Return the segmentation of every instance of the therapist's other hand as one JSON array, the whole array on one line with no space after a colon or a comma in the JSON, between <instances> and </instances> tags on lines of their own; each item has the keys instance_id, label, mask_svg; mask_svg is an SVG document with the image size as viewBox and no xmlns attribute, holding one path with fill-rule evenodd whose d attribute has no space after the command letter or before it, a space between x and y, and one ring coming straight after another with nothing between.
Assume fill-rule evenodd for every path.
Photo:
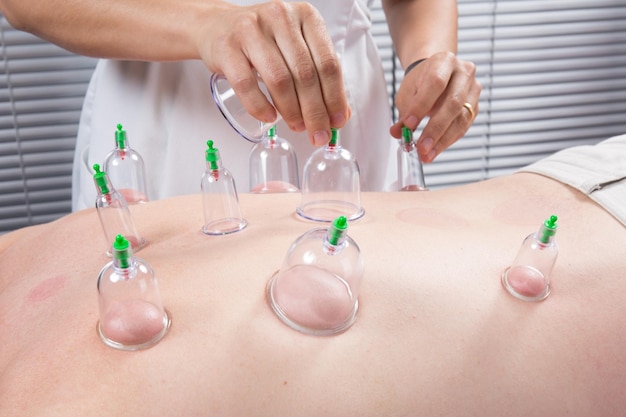
<instances>
[{"instance_id":1,"label":"therapist's other hand","mask_svg":"<svg viewBox=\"0 0 626 417\"><path fill-rule=\"evenodd\" d=\"M403 125L414 131L423 119L428 116L428 122L424 127L416 145L422 162L431 162L444 150L454 143L466 133L478 112L478 102L482 87L475 77L476 68L473 62L460 60L452 52L441 52L433 55L413 68L402 81L395 99L395 104L399 111L399 119L390 129L391 136L400 138ZM465 106L467 102L474 113Z\"/></svg>"},{"instance_id":2,"label":"therapist's other hand","mask_svg":"<svg viewBox=\"0 0 626 417\"><path fill-rule=\"evenodd\" d=\"M293 131L307 131L312 144L319 146L326 144L330 139L330 128L342 128L351 115L345 92L340 63L324 21L316 8L305 2L286 3L281 1L270 1L245 7L223 2L222 11L211 16L198 34L200 55L210 71L224 74L250 114L261 121L270 122L276 119L276 112L259 88L256 75L257 71L266 85L278 112Z\"/></svg>"}]
</instances>

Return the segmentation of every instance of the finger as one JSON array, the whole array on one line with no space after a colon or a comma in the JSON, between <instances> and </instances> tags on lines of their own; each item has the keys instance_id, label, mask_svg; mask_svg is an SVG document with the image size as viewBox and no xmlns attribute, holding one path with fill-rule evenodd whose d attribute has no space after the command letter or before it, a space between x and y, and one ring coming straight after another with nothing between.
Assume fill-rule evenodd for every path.
<instances>
[{"instance_id":1,"label":"finger","mask_svg":"<svg viewBox=\"0 0 626 417\"><path fill-rule=\"evenodd\" d=\"M450 125L448 129L439 139L439 140L432 145L429 151L425 154L421 152L418 145L418 151L420 154L420 159L424 162L432 162L438 155L464 136L467 131L469 124L470 126L472 121L468 122L468 116L461 115L454 120Z\"/></svg>"},{"instance_id":2,"label":"finger","mask_svg":"<svg viewBox=\"0 0 626 417\"><path fill-rule=\"evenodd\" d=\"M276 110L259 87L259 80L258 75L270 72L283 72L288 72L280 54L275 44L264 36L262 30L256 23L255 15L251 13L240 13L238 16L236 30L231 31L229 35L221 38L216 47L216 53L220 55L221 71L226 77L248 113L257 119L266 122L272 122L277 118ZM271 61L272 65L268 65Z\"/></svg>"},{"instance_id":3,"label":"finger","mask_svg":"<svg viewBox=\"0 0 626 417\"><path fill-rule=\"evenodd\" d=\"M294 83L304 124L308 132L311 143L318 146L326 144L330 138L331 117L333 117L332 123L342 127L347 119L347 102L343 88L340 66L330 38L326 30L324 22L314 8L307 3L302 3L294 6L293 11L299 18L292 20L294 27L285 29L293 33L297 33L301 35L287 45L284 40L288 39L289 33L277 38L277 42L292 73ZM335 109L342 105L344 109L340 113Z\"/></svg>"},{"instance_id":4,"label":"finger","mask_svg":"<svg viewBox=\"0 0 626 417\"><path fill-rule=\"evenodd\" d=\"M306 129L300 97L303 93L303 85L315 91L321 103L321 94L314 63L302 34L300 17L292 5L282 2L269 2L259 5L260 20L264 31L256 41L252 40L250 42L254 49L249 52L254 58L263 64L259 71L271 95L274 105L290 128L296 131L302 131Z\"/></svg>"},{"instance_id":5,"label":"finger","mask_svg":"<svg viewBox=\"0 0 626 417\"><path fill-rule=\"evenodd\" d=\"M227 70L225 75L242 104L248 113L258 120L266 123L270 123L276 120L277 116L277 111L259 87L259 78L254 70L244 74L240 72L231 73Z\"/></svg>"},{"instance_id":6,"label":"finger","mask_svg":"<svg viewBox=\"0 0 626 417\"><path fill-rule=\"evenodd\" d=\"M444 90L433 107L429 112L430 119L424 128L418 142L418 151L423 156L426 161L430 161L431 151L458 116L464 111L468 112L463 106L468 100L471 88L475 85L476 81L474 77L475 67L472 63L468 63L457 61L455 68L451 75Z\"/></svg>"},{"instance_id":7,"label":"finger","mask_svg":"<svg viewBox=\"0 0 626 417\"><path fill-rule=\"evenodd\" d=\"M323 19L316 12L304 21L303 30L303 34L310 51L315 64L326 110L329 118L331 127L335 128L339 128L343 127L351 115L351 111L346 96L342 70L340 60L334 48L334 46L325 26Z\"/></svg>"},{"instance_id":8,"label":"finger","mask_svg":"<svg viewBox=\"0 0 626 417\"><path fill-rule=\"evenodd\" d=\"M395 123L390 127L390 132L391 136L399 140L402 136L402 128L405 126L403 122L399 121Z\"/></svg>"},{"instance_id":9,"label":"finger","mask_svg":"<svg viewBox=\"0 0 626 417\"><path fill-rule=\"evenodd\" d=\"M418 151L421 157L424 162L431 162L442 152L463 137L472 124L479 111L479 98L482 87L476 80L470 86L470 90L465 101L462 105L454 104L458 108L455 116L451 120L446 129L440 135L431 134L433 130L431 126L429 126L433 119L431 119L422 132L418 141ZM473 110L475 114L471 114L469 110L465 105L467 103Z\"/></svg>"},{"instance_id":10,"label":"finger","mask_svg":"<svg viewBox=\"0 0 626 417\"><path fill-rule=\"evenodd\" d=\"M297 131L303 131L305 127L302 116L297 93L291 71L281 52L279 47L273 39L269 40L260 37L255 40L250 40L249 43L252 47L250 53L251 61L256 63L255 67L268 90L274 106L290 129Z\"/></svg>"},{"instance_id":11,"label":"finger","mask_svg":"<svg viewBox=\"0 0 626 417\"><path fill-rule=\"evenodd\" d=\"M403 80L396 96L395 103L400 114L397 122L390 127L390 134L397 139L402 138L402 130L405 126L414 131L435 106L439 97L444 93L452 73L452 64L448 60L448 55L437 54L422 63L417 67Z\"/></svg>"},{"instance_id":12,"label":"finger","mask_svg":"<svg viewBox=\"0 0 626 417\"><path fill-rule=\"evenodd\" d=\"M397 95L395 103L400 113L398 122L402 125L414 130L418 127L423 118L427 116L435 106L440 97L444 94L452 77L457 60L453 54L449 53L441 53L433 56L423 62L406 76L401 84Z\"/></svg>"}]
</instances>

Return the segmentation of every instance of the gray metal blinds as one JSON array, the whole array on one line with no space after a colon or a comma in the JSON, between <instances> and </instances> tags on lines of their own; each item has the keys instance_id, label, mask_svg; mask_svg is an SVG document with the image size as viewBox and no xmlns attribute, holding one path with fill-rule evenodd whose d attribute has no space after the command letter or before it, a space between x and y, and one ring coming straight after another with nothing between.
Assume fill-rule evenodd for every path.
<instances>
[{"instance_id":1,"label":"gray metal blinds","mask_svg":"<svg viewBox=\"0 0 626 417\"><path fill-rule=\"evenodd\" d=\"M72 159L80 111L89 78L95 64L95 60L74 55L29 34L14 30L2 16L0 20L0 36L2 56L0 63L0 233L26 226L50 221L70 212Z\"/></svg>"}]
</instances>

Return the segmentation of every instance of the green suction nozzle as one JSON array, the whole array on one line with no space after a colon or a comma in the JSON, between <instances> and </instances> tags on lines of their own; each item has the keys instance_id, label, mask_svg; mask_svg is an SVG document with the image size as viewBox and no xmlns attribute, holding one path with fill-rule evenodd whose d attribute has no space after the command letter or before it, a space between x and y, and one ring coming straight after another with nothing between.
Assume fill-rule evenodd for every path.
<instances>
[{"instance_id":1,"label":"green suction nozzle","mask_svg":"<svg viewBox=\"0 0 626 417\"><path fill-rule=\"evenodd\" d=\"M557 215L553 215L549 217L551 218L545 220L541 228L541 235L539 239L542 243L548 243L551 237L555 235L557 230L558 225L556 223L558 219Z\"/></svg>"},{"instance_id":2,"label":"green suction nozzle","mask_svg":"<svg viewBox=\"0 0 626 417\"><path fill-rule=\"evenodd\" d=\"M97 187L102 194L108 194L110 191L108 187L108 183L106 173L100 170L100 164L94 164L93 167L95 173L93 177Z\"/></svg>"},{"instance_id":3,"label":"green suction nozzle","mask_svg":"<svg viewBox=\"0 0 626 417\"><path fill-rule=\"evenodd\" d=\"M213 140L208 140L207 143L208 148L206 151L206 161L210 163L210 167L214 170L219 168L217 163L219 160L219 150L213 146L214 144Z\"/></svg>"},{"instance_id":4,"label":"green suction nozzle","mask_svg":"<svg viewBox=\"0 0 626 417\"><path fill-rule=\"evenodd\" d=\"M113 244L113 258L117 261L117 265L121 268L128 268L130 265L130 259L132 255L132 250L131 246L126 238L122 235L117 235Z\"/></svg>"},{"instance_id":5,"label":"green suction nozzle","mask_svg":"<svg viewBox=\"0 0 626 417\"><path fill-rule=\"evenodd\" d=\"M333 245L337 245L342 237L346 234L348 226L347 218L344 216L340 216L334 220L332 225L329 230L329 243Z\"/></svg>"},{"instance_id":6,"label":"green suction nozzle","mask_svg":"<svg viewBox=\"0 0 626 417\"><path fill-rule=\"evenodd\" d=\"M331 128L331 138L329 144L329 146L336 146L338 142L339 137L339 133L337 128Z\"/></svg>"},{"instance_id":7,"label":"green suction nozzle","mask_svg":"<svg viewBox=\"0 0 626 417\"><path fill-rule=\"evenodd\" d=\"M402 128L402 133L403 141L405 144L409 144L412 142L413 138L413 133L408 127L404 126Z\"/></svg>"},{"instance_id":8,"label":"green suction nozzle","mask_svg":"<svg viewBox=\"0 0 626 417\"><path fill-rule=\"evenodd\" d=\"M115 133L115 140L116 144L119 149L124 149L127 147L126 143L127 139L126 132L121 124L117 124L117 129Z\"/></svg>"}]
</instances>

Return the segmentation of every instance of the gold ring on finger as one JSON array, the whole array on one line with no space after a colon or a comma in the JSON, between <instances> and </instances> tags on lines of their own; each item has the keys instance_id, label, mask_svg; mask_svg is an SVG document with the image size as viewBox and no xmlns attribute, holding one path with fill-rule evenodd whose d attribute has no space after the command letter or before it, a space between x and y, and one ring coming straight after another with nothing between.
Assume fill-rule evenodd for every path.
<instances>
[{"instance_id":1,"label":"gold ring on finger","mask_svg":"<svg viewBox=\"0 0 626 417\"><path fill-rule=\"evenodd\" d=\"M467 109L469 111L472 121L475 117L475 112L473 106L469 103L467 102L463 104L463 107Z\"/></svg>"}]
</instances>

